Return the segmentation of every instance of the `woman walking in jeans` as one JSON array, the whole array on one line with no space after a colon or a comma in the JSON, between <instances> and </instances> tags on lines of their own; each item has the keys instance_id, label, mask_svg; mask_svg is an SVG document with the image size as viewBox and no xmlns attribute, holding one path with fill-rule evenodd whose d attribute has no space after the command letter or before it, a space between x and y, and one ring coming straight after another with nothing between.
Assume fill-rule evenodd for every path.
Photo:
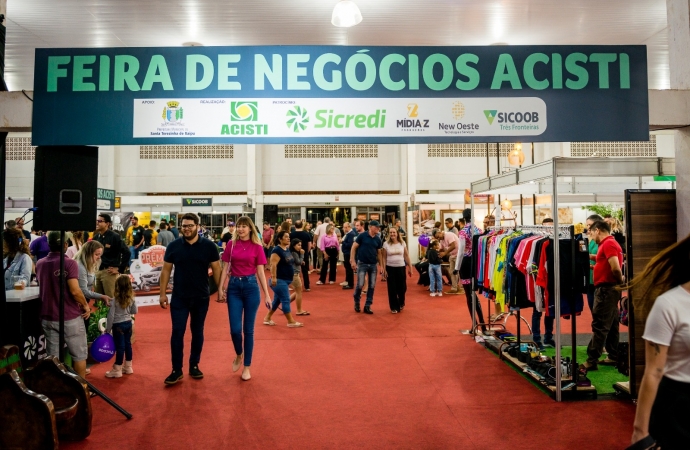
<instances>
[{"instance_id":1,"label":"woman walking in jeans","mask_svg":"<svg viewBox=\"0 0 690 450\"><path fill-rule=\"evenodd\" d=\"M291 301L288 285L293 282L294 274L293 266L294 262L293 256L289 250L290 242L289 232L282 230L277 232L275 239L278 245L275 246L271 254L271 278L270 280L271 288L274 292L274 298L270 310L263 320L263 325L276 326L275 322L271 320L273 315L280 305L285 316L288 322L287 326L291 328L303 327L302 323L295 321L291 313L290 305Z\"/></svg>"},{"instance_id":2,"label":"woman walking in jeans","mask_svg":"<svg viewBox=\"0 0 690 450\"><path fill-rule=\"evenodd\" d=\"M329 225L326 229L326 235L321 239L320 248L323 254L323 263L320 275L320 279L316 284L321 285L325 284L327 274L330 268L329 284L334 284L336 279L336 270L340 247L339 238L334 234L334 225Z\"/></svg>"},{"instance_id":3,"label":"woman walking in jeans","mask_svg":"<svg viewBox=\"0 0 690 450\"><path fill-rule=\"evenodd\" d=\"M439 255L438 249L439 249L439 240L432 240L429 244L427 252L427 256L429 263L430 289L430 297L438 296L442 296L442 273L441 268L442 260Z\"/></svg>"},{"instance_id":4,"label":"woman walking in jeans","mask_svg":"<svg viewBox=\"0 0 690 450\"><path fill-rule=\"evenodd\" d=\"M242 374L242 380L247 381L251 379L250 369L254 345L254 325L260 302L260 286L264 293L266 306L270 308L270 296L266 282L264 270L266 259L262 245L255 227L250 217L243 216L238 219L234 236L227 246L222 258L228 268L222 272L220 286L225 286L225 281L229 273L229 281L226 289L221 288L219 292L219 302L227 301L232 342L237 356L233 362L233 372L237 371L244 361L244 368Z\"/></svg>"},{"instance_id":5,"label":"woman walking in jeans","mask_svg":"<svg viewBox=\"0 0 690 450\"><path fill-rule=\"evenodd\" d=\"M405 295L407 288L405 275L406 267L408 276L412 276L411 266L407 249L400 237L396 228L390 228L387 239L383 246L384 277L387 281L387 287L389 303L391 313L396 314L403 310L405 306Z\"/></svg>"}]
</instances>

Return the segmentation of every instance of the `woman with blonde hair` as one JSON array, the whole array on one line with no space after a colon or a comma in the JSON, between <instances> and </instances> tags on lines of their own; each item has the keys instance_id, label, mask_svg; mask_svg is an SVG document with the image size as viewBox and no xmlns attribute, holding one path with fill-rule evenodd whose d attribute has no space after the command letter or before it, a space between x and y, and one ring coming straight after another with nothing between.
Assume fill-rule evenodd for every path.
<instances>
[{"instance_id":1,"label":"woman with blonde hair","mask_svg":"<svg viewBox=\"0 0 690 450\"><path fill-rule=\"evenodd\" d=\"M665 249L651 260L642 273L635 277L627 287L631 290L636 316L643 317L648 314L644 332L646 363L638 398L632 444L643 440L656 442L663 449L687 448L690 441L690 429L687 425L686 407L690 402L690 329L690 244L690 235L683 240Z\"/></svg>"},{"instance_id":2,"label":"woman with blonde hair","mask_svg":"<svg viewBox=\"0 0 690 450\"><path fill-rule=\"evenodd\" d=\"M32 272L33 264L30 254L29 247L20 230L16 228L3 230L3 266L5 290L22 289L29 286Z\"/></svg>"},{"instance_id":3,"label":"woman with blonde hair","mask_svg":"<svg viewBox=\"0 0 690 450\"><path fill-rule=\"evenodd\" d=\"M271 308L271 300L266 281L264 269L266 262L263 246L253 222L249 217L243 216L237 220L234 236L227 245L222 257L227 269L222 271L218 296L218 302L227 302L232 342L237 356L234 360L232 366L233 372L237 372L244 361L242 380L247 381L251 379L250 368L252 360L254 345L254 331L255 321L261 299L259 285L264 293L266 307ZM227 288L225 289L225 280L229 277Z\"/></svg>"}]
</instances>

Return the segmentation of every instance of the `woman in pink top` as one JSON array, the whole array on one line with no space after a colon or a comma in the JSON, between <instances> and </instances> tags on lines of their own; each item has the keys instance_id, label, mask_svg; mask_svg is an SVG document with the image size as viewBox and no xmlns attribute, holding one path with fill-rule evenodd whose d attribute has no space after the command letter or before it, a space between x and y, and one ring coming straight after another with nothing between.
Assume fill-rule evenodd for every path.
<instances>
[{"instance_id":1,"label":"woman in pink top","mask_svg":"<svg viewBox=\"0 0 690 450\"><path fill-rule=\"evenodd\" d=\"M338 238L335 234L333 225L329 225L326 230L326 235L321 240L320 245L320 249L323 253L324 262L321 269L320 278L316 285L324 285L326 281L326 276L330 266L329 284L334 284L336 277L336 270L340 246Z\"/></svg>"},{"instance_id":2,"label":"woman in pink top","mask_svg":"<svg viewBox=\"0 0 690 450\"><path fill-rule=\"evenodd\" d=\"M261 298L259 284L264 293L266 307L272 307L264 270L266 259L262 245L255 227L250 217L243 216L237 220L235 233L232 239L227 245L222 257L227 269L221 273L220 287L224 286L229 273L229 281L226 289L220 288L219 293L219 302L227 301L232 342L237 356L233 362L233 372L238 371L244 360L244 369L242 375L242 380L247 381L251 378L250 372L254 343L254 326Z\"/></svg>"}]
</instances>

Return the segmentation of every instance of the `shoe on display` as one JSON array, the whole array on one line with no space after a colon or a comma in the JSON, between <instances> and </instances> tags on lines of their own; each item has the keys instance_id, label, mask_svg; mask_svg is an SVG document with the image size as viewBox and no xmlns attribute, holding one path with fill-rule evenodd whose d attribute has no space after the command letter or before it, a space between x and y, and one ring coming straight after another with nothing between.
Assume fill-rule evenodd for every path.
<instances>
[{"instance_id":1,"label":"shoe on display","mask_svg":"<svg viewBox=\"0 0 690 450\"><path fill-rule=\"evenodd\" d=\"M556 344L554 340L552 339L545 339L544 343L544 347L551 348L555 348Z\"/></svg>"},{"instance_id":2,"label":"shoe on display","mask_svg":"<svg viewBox=\"0 0 690 450\"><path fill-rule=\"evenodd\" d=\"M183 379L183 372L180 370L173 370L171 374L164 380L165 384L169 385L173 385L177 383L179 381Z\"/></svg>"},{"instance_id":3,"label":"shoe on display","mask_svg":"<svg viewBox=\"0 0 690 450\"><path fill-rule=\"evenodd\" d=\"M369 315L373 314L373 312L369 306L365 306L363 311L364 311L365 314L371 314Z\"/></svg>"},{"instance_id":4,"label":"shoe on display","mask_svg":"<svg viewBox=\"0 0 690 450\"><path fill-rule=\"evenodd\" d=\"M198 365L194 365L194 366L190 368L189 373L190 376L195 379L200 379L204 377L204 374L199 370Z\"/></svg>"}]
</instances>

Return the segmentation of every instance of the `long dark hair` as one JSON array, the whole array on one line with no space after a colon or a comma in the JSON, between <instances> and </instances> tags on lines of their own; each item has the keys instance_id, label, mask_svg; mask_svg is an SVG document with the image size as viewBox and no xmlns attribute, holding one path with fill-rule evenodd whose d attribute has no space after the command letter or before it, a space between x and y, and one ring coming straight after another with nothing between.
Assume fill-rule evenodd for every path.
<instances>
[{"instance_id":1,"label":"long dark hair","mask_svg":"<svg viewBox=\"0 0 690 450\"><path fill-rule=\"evenodd\" d=\"M296 252L295 247L297 244L301 244L303 242L299 239L292 239L290 244L289 251L292 252ZM306 253L306 250L305 251Z\"/></svg>"},{"instance_id":2,"label":"long dark hair","mask_svg":"<svg viewBox=\"0 0 690 450\"><path fill-rule=\"evenodd\" d=\"M649 313L657 297L671 289L690 281L690 243L690 235L684 239L668 247L651 259L643 271L628 283L625 289L631 289L633 294L633 303L636 313L640 313L644 318Z\"/></svg>"}]
</instances>

